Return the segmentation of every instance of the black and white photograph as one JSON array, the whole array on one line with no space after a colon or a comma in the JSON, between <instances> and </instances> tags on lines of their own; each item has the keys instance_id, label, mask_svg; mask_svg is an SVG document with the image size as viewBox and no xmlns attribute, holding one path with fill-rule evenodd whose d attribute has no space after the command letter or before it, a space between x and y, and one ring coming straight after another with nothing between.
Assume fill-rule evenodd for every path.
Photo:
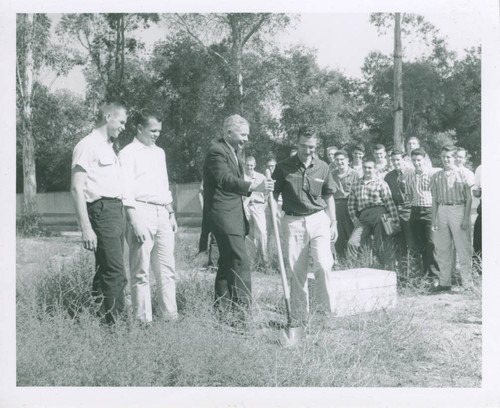
<instances>
[{"instance_id":1,"label":"black and white photograph","mask_svg":"<svg viewBox=\"0 0 500 408\"><path fill-rule=\"evenodd\" d=\"M199 2L97 4L29 3L1 6L3 106L6 145L2 147L6 224L2 236L6 283L1 290L2 350L6 360L0 378L0 406L123 407L304 407L337 406L494 407L500 405L499 294L500 289L495 180L498 173L500 88L500 13L498 1L440 1L424 2L280 3L203 4ZM483 229L483 179L486 186L486 221Z\"/></svg>"}]
</instances>

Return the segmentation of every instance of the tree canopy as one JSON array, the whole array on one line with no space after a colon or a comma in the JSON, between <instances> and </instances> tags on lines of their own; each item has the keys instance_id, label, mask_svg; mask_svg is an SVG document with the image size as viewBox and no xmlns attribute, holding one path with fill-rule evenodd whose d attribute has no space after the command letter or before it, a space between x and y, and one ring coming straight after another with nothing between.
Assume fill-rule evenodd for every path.
<instances>
[{"instance_id":1,"label":"tree canopy","mask_svg":"<svg viewBox=\"0 0 500 408\"><path fill-rule=\"evenodd\" d=\"M337 70L319 67L315 50L303 46L279 47L274 40L275 33L293 28L299 17L295 15L261 13L254 14L222 13L218 14L66 14L61 17L55 31L50 31L50 19L39 14L42 33L34 45L33 65L53 66L62 76L75 64L82 64L87 86L85 97L80 97L68 91L55 91L35 80L33 96L32 124L35 146L37 191L63 191L69 189L71 153L76 142L89 133L93 125L97 108L103 100L117 99L126 104L130 113L127 128L120 138L120 147L126 146L135 135L134 116L137 111L145 107L157 110L163 118L163 131L158 143L166 152L170 178L175 182L199 181L205 153L211 142L220 136L224 118L237 111L250 121L251 133L246 153L257 157L257 169L262 169L270 154L284 160L294 144L297 130L302 123L316 125L320 135L320 150L332 145L349 149L353 144L364 143L368 149L374 142L391 146L394 127L393 99L394 77L392 56L371 51L365 58L362 79L350 78ZM417 136L436 161L440 143L455 143L468 149L476 166L480 161L481 97L481 48L472 48L460 59L450 51L438 28L428 23L420 16L404 14L402 18L402 33L408 41L425 41L428 53L410 62L403 57L403 137ZM157 24L166 34L148 50L137 31L146 30ZM390 15L376 14L370 17L380 31L390 35ZM18 191L22 190L22 157L21 140L18 136ZM18 40L18 67L23 71L25 62L22 45ZM18 135L22 133L22 123L18 120ZM23 21L18 21L18 30L22 28Z\"/></svg>"}]
</instances>

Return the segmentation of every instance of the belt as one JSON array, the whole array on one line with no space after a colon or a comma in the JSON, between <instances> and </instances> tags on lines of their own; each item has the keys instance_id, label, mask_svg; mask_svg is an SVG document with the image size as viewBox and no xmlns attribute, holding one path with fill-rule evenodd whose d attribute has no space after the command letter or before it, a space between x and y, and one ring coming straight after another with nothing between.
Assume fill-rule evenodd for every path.
<instances>
[{"instance_id":1,"label":"belt","mask_svg":"<svg viewBox=\"0 0 500 408\"><path fill-rule=\"evenodd\" d=\"M301 214L288 211L285 211L285 215L292 216L304 217L315 214L321 211L322 210L318 210L307 214Z\"/></svg>"},{"instance_id":2,"label":"belt","mask_svg":"<svg viewBox=\"0 0 500 408\"><path fill-rule=\"evenodd\" d=\"M168 204L153 202L149 201L141 200L136 199L135 201L143 203L157 206L166 207Z\"/></svg>"},{"instance_id":3,"label":"belt","mask_svg":"<svg viewBox=\"0 0 500 408\"><path fill-rule=\"evenodd\" d=\"M439 205L444 206L463 206L466 204L462 203L438 203Z\"/></svg>"}]
</instances>

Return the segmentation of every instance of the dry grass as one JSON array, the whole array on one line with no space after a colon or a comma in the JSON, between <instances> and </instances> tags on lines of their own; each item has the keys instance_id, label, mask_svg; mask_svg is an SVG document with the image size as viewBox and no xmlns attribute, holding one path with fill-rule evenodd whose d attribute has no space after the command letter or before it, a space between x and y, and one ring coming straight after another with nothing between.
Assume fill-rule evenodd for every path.
<instances>
[{"instance_id":1,"label":"dry grass","mask_svg":"<svg viewBox=\"0 0 500 408\"><path fill-rule=\"evenodd\" d=\"M276 344L279 332L273 322L285 322L284 311L279 278L275 269L271 266L253 274L255 300L253 325L247 333L239 334L229 327L220 323L212 314L213 274L200 271L198 267L204 260L196 257L197 236L192 230L182 230L177 238L176 261L179 272L178 301L181 319L173 323L156 322L148 329L141 328L133 320L123 319L112 331L100 325L89 303L93 263L92 255L80 249L78 241L60 238L18 239L17 304L17 386L257 386L378 387L480 387L481 380L481 296L479 291L456 294L424 296L410 286L402 288L398 308L354 316L335 319L333 329L325 329L318 315L312 315L306 341L297 348L285 349Z\"/></svg>"}]
</instances>

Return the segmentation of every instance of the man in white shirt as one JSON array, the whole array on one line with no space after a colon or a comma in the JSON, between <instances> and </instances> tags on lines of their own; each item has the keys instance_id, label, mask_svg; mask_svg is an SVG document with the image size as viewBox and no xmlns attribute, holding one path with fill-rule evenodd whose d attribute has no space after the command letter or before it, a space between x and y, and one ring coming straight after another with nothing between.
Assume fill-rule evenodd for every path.
<instances>
[{"instance_id":1,"label":"man in white shirt","mask_svg":"<svg viewBox=\"0 0 500 408\"><path fill-rule=\"evenodd\" d=\"M73 152L72 165L71 191L81 229L84 248L95 252L96 270L92 287L92 295L102 302L107 324L112 325L123 311L125 306L123 290L127 284L127 280L123 260L123 241L124 223L122 199L124 189L122 181L120 164L112 144L125 128L127 113L125 107L118 103L112 102L103 105L99 113L98 127L76 145Z\"/></svg>"},{"instance_id":2,"label":"man in white shirt","mask_svg":"<svg viewBox=\"0 0 500 408\"><path fill-rule=\"evenodd\" d=\"M137 135L132 142L123 149L119 155L126 184L126 190L124 201L128 222L126 235L129 248L131 291L134 316L142 323L150 323L152 319L151 295L149 274L150 266L155 276L159 313L164 320L175 320L178 316L176 298L174 247L174 235L178 229L173 207L172 195L170 191L164 150L154 145L162 129L161 120L155 113L144 110L139 113L137 123Z\"/></svg>"},{"instance_id":3,"label":"man in white shirt","mask_svg":"<svg viewBox=\"0 0 500 408\"><path fill-rule=\"evenodd\" d=\"M267 197L265 193L261 192L252 192L249 197L245 199L245 209L249 223L249 233L248 238L252 244L256 251L257 259L265 263L267 262L267 235L266 216L265 212L267 205ZM261 173L255 171L256 161L253 156L247 156L245 162L246 171L245 176L245 180L260 184L265 180L265 176Z\"/></svg>"}]
</instances>

